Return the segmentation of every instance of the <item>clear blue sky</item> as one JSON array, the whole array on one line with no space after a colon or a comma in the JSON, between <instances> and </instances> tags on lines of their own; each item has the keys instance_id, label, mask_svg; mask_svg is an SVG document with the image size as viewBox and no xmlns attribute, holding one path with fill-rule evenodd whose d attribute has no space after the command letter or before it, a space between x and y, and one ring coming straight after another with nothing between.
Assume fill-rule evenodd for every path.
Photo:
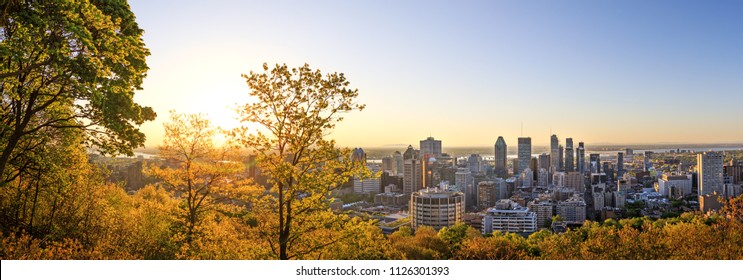
<instances>
[{"instance_id":1,"label":"clear blue sky","mask_svg":"<svg viewBox=\"0 0 743 280\"><path fill-rule=\"evenodd\" d=\"M139 103L156 108L158 120L143 127L148 136L148 148L160 143L163 123L171 109L186 113L206 112L218 125L233 126L231 106L248 101L248 90L240 74L259 70L263 62L299 66L305 62L326 72L343 72L360 94L360 101L368 105L365 111L349 114L331 135L342 145L367 147L394 144L414 144L430 135L442 140L445 146L492 145L500 134L511 144L515 144L523 121L525 136L531 136L535 145L548 144L550 132L589 143L716 142L743 142L743 1L130 1L152 53L148 60L150 70L143 89L135 98Z\"/></svg>"}]
</instances>

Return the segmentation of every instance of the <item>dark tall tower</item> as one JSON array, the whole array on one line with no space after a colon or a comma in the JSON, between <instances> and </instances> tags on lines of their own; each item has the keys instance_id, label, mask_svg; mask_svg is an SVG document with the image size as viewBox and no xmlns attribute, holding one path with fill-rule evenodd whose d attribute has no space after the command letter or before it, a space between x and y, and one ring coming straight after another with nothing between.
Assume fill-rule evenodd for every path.
<instances>
[{"instance_id":1,"label":"dark tall tower","mask_svg":"<svg viewBox=\"0 0 743 280\"><path fill-rule=\"evenodd\" d=\"M565 171L567 172L571 172L575 170L574 167L573 139L571 138L567 138L566 140L565 155Z\"/></svg>"},{"instance_id":2,"label":"dark tall tower","mask_svg":"<svg viewBox=\"0 0 743 280\"><path fill-rule=\"evenodd\" d=\"M518 166L513 174L520 174L524 170L529 167L531 159L531 137L518 137Z\"/></svg>"},{"instance_id":3,"label":"dark tall tower","mask_svg":"<svg viewBox=\"0 0 743 280\"><path fill-rule=\"evenodd\" d=\"M564 147L561 145L559 145L558 152L559 158L558 162L559 166L557 167L557 171L564 171Z\"/></svg>"},{"instance_id":4,"label":"dark tall tower","mask_svg":"<svg viewBox=\"0 0 743 280\"><path fill-rule=\"evenodd\" d=\"M618 181L623 176L624 172L623 162L624 158L624 153L622 152L618 152L617 157L617 166L616 168L617 172L616 173Z\"/></svg>"},{"instance_id":5,"label":"dark tall tower","mask_svg":"<svg viewBox=\"0 0 743 280\"><path fill-rule=\"evenodd\" d=\"M583 142L579 142L579 146L576 150L576 164L578 172L582 173L586 173L585 162L585 149L584 144Z\"/></svg>"},{"instance_id":6,"label":"dark tall tower","mask_svg":"<svg viewBox=\"0 0 743 280\"><path fill-rule=\"evenodd\" d=\"M590 172L593 173L601 173L601 169L600 154L596 154L592 153L591 155L590 153Z\"/></svg>"},{"instance_id":7,"label":"dark tall tower","mask_svg":"<svg viewBox=\"0 0 743 280\"><path fill-rule=\"evenodd\" d=\"M549 171L554 171L558 169L560 164L559 163L560 156L558 155L559 151L559 140L557 136L553 134L550 139L550 159L551 159Z\"/></svg>"},{"instance_id":8,"label":"dark tall tower","mask_svg":"<svg viewBox=\"0 0 743 280\"><path fill-rule=\"evenodd\" d=\"M495 173L501 177L505 177L507 172L506 171L507 149L507 145L503 137L499 136L494 146L495 166Z\"/></svg>"}]
</instances>

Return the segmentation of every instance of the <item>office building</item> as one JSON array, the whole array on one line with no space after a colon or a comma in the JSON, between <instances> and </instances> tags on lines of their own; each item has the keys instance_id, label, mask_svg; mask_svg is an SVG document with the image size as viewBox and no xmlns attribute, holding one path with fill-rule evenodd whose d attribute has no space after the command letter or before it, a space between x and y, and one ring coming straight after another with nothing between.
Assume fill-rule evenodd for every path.
<instances>
[{"instance_id":1,"label":"office building","mask_svg":"<svg viewBox=\"0 0 743 280\"><path fill-rule=\"evenodd\" d=\"M529 167L531 159L531 137L518 137L518 166L514 168L514 174L521 174L521 172Z\"/></svg>"},{"instance_id":2,"label":"office building","mask_svg":"<svg viewBox=\"0 0 743 280\"><path fill-rule=\"evenodd\" d=\"M721 195L723 192L723 156L722 152L705 152L697 155L698 184L698 193L700 196L710 194L714 192Z\"/></svg>"},{"instance_id":3,"label":"office building","mask_svg":"<svg viewBox=\"0 0 743 280\"><path fill-rule=\"evenodd\" d=\"M393 157L393 167L394 165L393 171L393 175L402 175L403 173L403 158L402 154L398 151L395 151L395 152L392 157Z\"/></svg>"},{"instance_id":4,"label":"office building","mask_svg":"<svg viewBox=\"0 0 743 280\"><path fill-rule=\"evenodd\" d=\"M584 144L583 142L579 142L579 146L576 150L576 167L578 172L582 174L586 173L585 162L585 149Z\"/></svg>"},{"instance_id":5,"label":"office building","mask_svg":"<svg viewBox=\"0 0 743 280\"><path fill-rule=\"evenodd\" d=\"M571 172L575 170L574 164L574 158L573 139L571 138L567 138L566 140L565 153L565 168L564 168L566 172Z\"/></svg>"},{"instance_id":6,"label":"office building","mask_svg":"<svg viewBox=\"0 0 743 280\"><path fill-rule=\"evenodd\" d=\"M624 153L619 151L617 155L616 178L622 178L624 174Z\"/></svg>"},{"instance_id":7,"label":"office building","mask_svg":"<svg viewBox=\"0 0 743 280\"><path fill-rule=\"evenodd\" d=\"M599 154L594 153L590 154L590 161L589 159L590 165L590 172L593 173L601 173L601 169L600 154Z\"/></svg>"},{"instance_id":8,"label":"office building","mask_svg":"<svg viewBox=\"0 0 743 280\"><path fill-rule=\"evenodd\" d=\"M437 188L425 189L412 193L409 206L411 221L411 228L414 230L421 226L428 226L432 227L437 231L444 227L450 227L461 221L465 211L465 199L463 194L458 192L443 191Z\"/></svg>"},{"instance_id":9,"label":"office building","mask_svg":"<svg viewBox=\"0 0 743 280\"><path fill-rule=\"evenodd\" d=\"M432 137L428 137L427 139L423 140L420 141L420 151L421 155L431 155L434 157L440 157L442 154L442 141L440 140L436 140Z\"/></svg>"},{"instance_id":10,"label":"office building","mask_svg":"<svg viewBox=\"0 0 743 280\"><path fill-rule=\"evenodd\" d=\"M551 158L550 166L546 169L550 171L550 172L554 172L558 168L560 164L559 163L560 156L559 155L559 140L557 136L558 135L553 134L550 139L550 160Z\"/></svg>"},{"instance_id":11,"label":"office building","mask_svg":"<svg viewBox=\"0 0 743 280\"><path fill-rule=\"evenodd\" d=\"M422 175L421 160L416 158L409 159L405 159L403 165L403 194L408 196L412 193L417 191L423 188L422 179Z\"/></svg>"},{"instance_id":12,"label":"office building","mask_svg":"<svg viewBox=\"0 0 743 280\"><path fill-rule=\"evenodd\" d=\"M474 202L476 201L476 197L477 193L475 191L476 187L474 184L474 178L471 172L468 168L459 168L455 174L455 183L456 187L459 192L463 192L467 201L467 208L474 208Z\"/></svg>"},{"instance_id":13,"label":"office building","mask_svg":"<svg viewBox=\"0 0 743 280\"><path fill-rule=\"evenodd\" d=\"M503 137L499 136L494 146L494 151L495 167L494 171L497 176L504 178L507 174L507 145Z\"/></svg>"}]
</instances>

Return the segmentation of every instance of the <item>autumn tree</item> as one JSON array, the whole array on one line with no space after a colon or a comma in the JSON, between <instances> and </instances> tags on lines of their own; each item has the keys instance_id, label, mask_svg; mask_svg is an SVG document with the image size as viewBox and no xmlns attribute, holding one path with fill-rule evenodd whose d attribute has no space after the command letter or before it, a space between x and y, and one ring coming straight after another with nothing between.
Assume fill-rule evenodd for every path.
<instances>
[{"instance_id":1,"label":"autumn tree","mask_svg":"<svg viewBox=\"0 0 743 280\"><path fill-rule=\"evenodd\" d=\"M166 161L163 166L151 165L146 172L163 181L159 183L182 201L183 214L184 242L190 245L198 233L198 229L206 212L215 209L219 203L228 204L236 202L244 202L250 199L246 196L250 193L248 184L236 174L243 171L244 167L237 155L236 150L228 145L217 146L214 142L214 138L218 132L203 115L194 114L188 115L171 112L170 122L164 124L165 132L163 143L159 148L161 157Z\"/></svg>"},{"instance_id":2,"label":"autumn tree","mask_svg":"<svg viewBox=\"0 0 743 280\"><path fill-rule=\"evenodd\" d=\"M329 212L330 192L342 184L352 175L363 172L363 164L350 161L350 150L337 148L334 141L325 138L339 121L343 119L342 114L356 110L362 110L364 106L356 103L357 90L348 88L349 83L342 73L324 74L305 65L298 68L289 68L285 65L277 65L271 69L264 63L262 73L251 72L243 76L248 83L251 102L239 108L240 120L247 125L234 131L233 135L237 137L245 147L256 153L259 167L268 177L269 185L265 195L255 203L256 216L264 237L268 240L272 251L281 259L301 258L319 249L330 245L350 236L325 236L321 234L324 229L339 224L338 218ZM251 124L256 125L254 132L248 129Z\"/></svg>"},{"instance_id":3,"label":"autumn tree","mask_svg":"<svg viewBox=\"0 0 743 280\"><path fill-rule=\"evenodd\" d=\"M106 153L121 153L132 154L132 149L143 144L146 137L136 128L145 121L154 119L155 113L151 108L138 105L133 100L134 91L140 88L147 69L145 58L149 53L142 39L142 32L125 0L104 1L94 0L78 0L24 1L10 0L0 3L0 86L2 97L0 113L0 183L5 186L26 171L36 158L28 157L28 152L47 144L43 139L47 135L53 135L65 130L76 130L85 133L81 141Z\"/></svg>"}]
</instances>

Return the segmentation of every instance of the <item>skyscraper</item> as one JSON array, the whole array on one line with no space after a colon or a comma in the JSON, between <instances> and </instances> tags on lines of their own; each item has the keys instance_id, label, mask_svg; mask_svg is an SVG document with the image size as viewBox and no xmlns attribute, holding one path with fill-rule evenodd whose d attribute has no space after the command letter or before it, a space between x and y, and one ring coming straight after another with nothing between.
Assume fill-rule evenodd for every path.
<instances>
[{"instance_id":1,"label":"skyscraper","mask_svg":"<svg viewBox=\"0 0 743 280\"><path fill-rule=\"evenodd\" d=\"M593 154L590 154L590 172L593 173L601 173L601 169L600 154L595 153L591 153Z\"/></svg>"},{"instance_id":2,"label":"skyscraper","mask_svg":"<svg viewBox=\"0 0 743 280\"><path fill-rule=\"evenodd\" d=\"M507 172L506 171L507 149L507 145L503 137L499 136L496 142L494 147L495 165L495 173L501 177L505 177Z\"/></svg>"},{"instance_id":3,"label":"skyscraper","mask_svg":"<svg viewBox=\"0 0 743 280\"><path fill-rule=\"evenodd\" d=\"M455 184L459 192L465 193L466 201L468 207L473 206L476 199L475 196L476 196L474 182L474 178L472 174L468 168L459 168L455 174Z\"/></svg>"},{"instance_id":4,"label":"skyscraper","mask_svg":"<svg viewBox=\"0 0 743 280\"><path fill-rule=\"evenodd\" d=\"M561 145L559 145L558 152L559 158L557 162L558 162L558 166L556 169L556 171L564 171L564 147Z\"/></svg>"},{"instance_id":5,"label":"skyscraper","mask_svg":"<svg viewBox=\"0 0 743 280\"><path fill-rule=\"evenodd\" d=\"M583 142L579 142L579 146L576 150L576 163L577 171L581 173L582 174L586 172L585 163L585 149L584 144Z\"/></svg>"},{"instance_id":6,"label":"skyscraper","mask_svg":"<svg viewBox=\"0 0 743 280\"><path fill-rule=\"evenodd\" d=\"M624 153L622 152L618 152L617 157L617 165L616 169L617 171L617 175L616 173L617 178L621 178L624 174L624 169L623 165L624 159Z\"/></svg>"},{"instance_id":7,"label":"skyscraper","mask_svg":"<svg viewBox=\"0 0 743 280\"><path fill-rule=\"evenodd\" d=\"M550 166L548 170L552 172L556 171L559 166L559 162L560 156L558 155L559 151L559 140L557 136L558 135L553 134L550 139L550 156L551 162Z\"/></svg>"},{"instance_id":8,"label":"skyscraper","mask_svg":"<svg viewBox=\"0 0 743 280\"><path fill-rule=\"evenodd\" d=\"M720 152L705 152L697 155L698 181L698 193L700 196L716 192L721 195L723 188L723 154Z\"/></svg>"},{"instance_id":9,"label":"skyscraper","mask_svg":"<svg viewBox=\"0 0 743 280\"><path fill-rule=\"evenodd\" d=\"M442 141L440 140L436 140L432 137L428 137L427 139L423 140L420 141L420 149L421 155L425 155L428 154L432 155L435 157L440 157L442 153Z\"/></svg>"},{"instance_id":10,"label":"skyscraper","mask_svg":"<svg viewBox=\"0 0 743 280\"><path fill-rule=\"evenodd\" d=\"M565 171L567 172L571 172L575 170L574 168L573 139L571 138L567 138L566 140L565 155Z\"/></svg>"},{"instance_id":11,"label":"skyscraper","mask_svg":"<svg viewBox=\"0 0 743 280\"><path fill-rule=\"evenodd\" d=\"M531 158L531 137L518 137L518 168L515 167L514 174L520 174L524 170L529 167L530 162Z\"/></svg>"},{"instance_id":12,"label":"skyscraper","mask_svg":"<svg viewBox=\"0 0 743 280\"><path fill-rule=\"evenodd\" d=\"M403 174L403 158L402 154L398 151L394 151L396 152L393 155L393 168L394 174L399 176Z\"/></svg>"}]
</instances>

